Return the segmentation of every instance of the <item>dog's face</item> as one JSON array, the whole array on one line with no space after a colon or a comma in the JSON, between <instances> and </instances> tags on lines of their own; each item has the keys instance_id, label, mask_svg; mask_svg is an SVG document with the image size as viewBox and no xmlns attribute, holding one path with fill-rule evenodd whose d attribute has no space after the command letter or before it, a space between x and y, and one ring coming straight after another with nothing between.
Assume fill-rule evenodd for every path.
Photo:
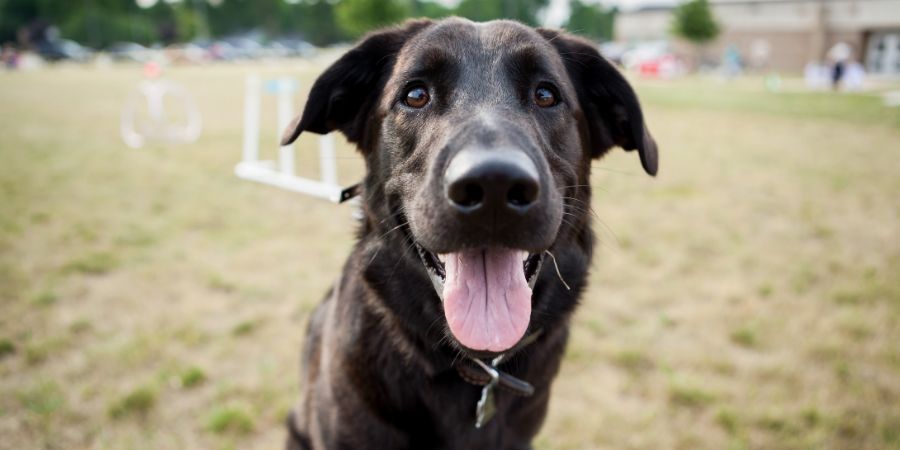
<instances>
[{"instance_id":1,"label":"dog's face","mask_svg":"<svg viewBox=\"0 0 900 450\"><path fill-rule=\"evenodd\" d=\"M589 197L590 162L615 145L638 150L646 172L656 174L657 149L644 124L638 101L625 80L587 41L502 20L482 24L451 18L440 22L418 21L369 36L328 69L315 83L303 115L287 132L284 140L289 143L303 130L324 133L338 128L366 154L369 172L366 187L381 199L370 199L377 220L406 229L438 293L450 333L461 347L479 352L500 353L512 347L526 334L532 313L532 290L546 251L552 251L567 227L585 226Z\"/></svg>"}]
</instances>

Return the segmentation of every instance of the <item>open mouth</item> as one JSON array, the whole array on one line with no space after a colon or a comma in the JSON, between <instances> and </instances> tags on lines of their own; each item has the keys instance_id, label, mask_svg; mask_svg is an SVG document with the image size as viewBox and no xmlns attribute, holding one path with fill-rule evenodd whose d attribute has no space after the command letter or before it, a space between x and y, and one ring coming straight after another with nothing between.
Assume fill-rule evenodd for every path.
<instances>
[{"instance_id":1,"label":"open mouth","mask_svg":"<svg viewBox=\"0 0 900 450\"><path fill-rule=\"evenodd\" d=\"M416 244L418 253L444 306L444 312L451 332L460 344L470 349L479 351L502 352L514 347L524 335L530 322L532 289L536 281L543 258L541 253L531 254L525 251L496 247L473 249L437 255Z\"/></svg>"}]
</instances>

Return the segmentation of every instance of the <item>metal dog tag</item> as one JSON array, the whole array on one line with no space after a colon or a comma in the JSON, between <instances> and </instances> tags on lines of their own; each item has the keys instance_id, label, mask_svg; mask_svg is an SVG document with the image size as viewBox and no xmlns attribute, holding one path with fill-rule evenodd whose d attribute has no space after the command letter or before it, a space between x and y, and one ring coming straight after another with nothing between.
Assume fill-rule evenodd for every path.
<instances>
[{"instance_id":1,"label":"metal dog tag","mask_svg":"<svg viewBox=\"0 0 900 450\"><path fill-rule=\"evenodd\" d=\"M492 419L496 412L496 404L494 396L494 389L497 383L497 378L493 378L491 382L483 387L479 401L477 402L476 413L476 422L475 427L480 428Z\"/></svg>"},{"instance_id":2,"label":"metal dog tag","mask_svg":"<svg viewBox=\"0 0 900 450\"><path fill-rule=\"evenodd\" d=\"M489 366L478 359L473 359L491 377L491 381L483 387L480 398L476 406L476 422L475 427L480 429L492 419L496 412L496 402L494 396L494 390L499 380L500 376L498 371L493 366ZM502 357L493 360L493 365L498 364Z\"/></svg>"}]
</instances>

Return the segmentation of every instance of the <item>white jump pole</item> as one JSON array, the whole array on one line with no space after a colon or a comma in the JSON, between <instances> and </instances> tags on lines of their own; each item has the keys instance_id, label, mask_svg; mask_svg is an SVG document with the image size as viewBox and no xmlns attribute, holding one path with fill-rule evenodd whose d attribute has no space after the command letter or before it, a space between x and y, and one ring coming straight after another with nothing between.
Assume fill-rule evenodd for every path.
<instances>
[{"instance_id":1,"label":"white jump pole","mask_svg":"<svg viewBox=\"0 0 900 450\"><path fill-rule=\"evenodd\" d=\"M291 122L293 114L293 109L292 105L294 88L291 78L282 78L277 81L279 85L277 92L277 115L278 133L284 132ZM295 170L294 151L293 144L279 147L279 168L282 174L291 176L295 175Z\"/></svg>"},{"instance_id":2,"label":"white jump pole","mask_svg":"<svg viewBox=\"0 0 900 450\"><path fill-rule=\"evenodd\" d=\"M320 158L320 171L321 181L328 185L338 185L334 137L330 134L327 134L320 137L320 146L319 150Z\"/></svg>"},{"instance_id":3,"label":"white jump pole","mask_svg":"<svg viewBox=\"0 0 900 450\"><path fill-rule=\"evenodd\" d=\"M254 74L247 77L246 84L244 118L244 132L242 162L255 162L259 160L259 144L260 122L261 95L260 80L258 75Z\"/></svg>"}]
</instances>

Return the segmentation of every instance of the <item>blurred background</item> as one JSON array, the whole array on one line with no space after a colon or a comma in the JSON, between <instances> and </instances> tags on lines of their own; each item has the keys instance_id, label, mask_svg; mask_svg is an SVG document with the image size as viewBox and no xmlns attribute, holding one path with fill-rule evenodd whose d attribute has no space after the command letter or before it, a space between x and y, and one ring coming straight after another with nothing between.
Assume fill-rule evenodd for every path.
<instances>
[{"instance_id":1,"label":"blurred background","mask_svg":"<svg viewBox=\"0 0 900 450\"><path fill-rule=\"evenodd\" d=\"M573 322L571 339L537 449L900 449L900 99L900 0L460 0L180 0L0 0L0 406L0 449L110 448L280 448L285 434L281 423L298 396L299 353L308 316L335 278L354 241L353 206L328 201L337 188L357 182L364 170L360 156L341 137L304 136L291 148L277 147L285 120L299 111L316 76L366 31L412 17L458 15L481 21L507 17L533 25L563 27L593 40L635 85L662 156L659 177L644 177L636 156L619 150L594 164L592 180L598 244L589 289Z\"/></svg>"}]
</instances>

